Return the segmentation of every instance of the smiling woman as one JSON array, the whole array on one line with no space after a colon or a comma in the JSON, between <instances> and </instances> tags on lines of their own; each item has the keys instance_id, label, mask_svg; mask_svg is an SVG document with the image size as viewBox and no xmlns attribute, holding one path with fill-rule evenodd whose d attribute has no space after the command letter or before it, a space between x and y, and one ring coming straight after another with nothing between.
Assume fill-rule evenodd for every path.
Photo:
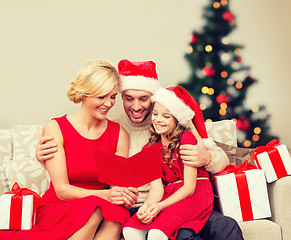
<instances>
[{"instance_id":1,"label":"smiling woman","mask_svg":"<svg viewBox=\"0 0 291 240\"><path fill-rule=\"evenodd\" d=\"M75 103L81 103L80 109L75 113L54 118L43 127L43 136L52 136L54 142L58 145L58 150L51 159L46 161L46 166L51 179L50 187L43 196L43 205L36 210L36 224L31 230L23 231L0 231L0 239L53 239L57 240L68 239L92 239L96 238L119 239L121 231L121 227L129 217L129 212L123 205L119 206L112 203L112 197L117 190L112 189L106 189L106 184L98 181L98 171L96 161L104 161L94 154L96 150L100 150L127 157L129 145L127 132L117 123L111 121L106 118L109 110L114 106L120 79L116 69L108 63L101 61L91 61L84 66L75 81L71 82L70 87L67 93L69 99Z\"/></svg>"}]
</instances>

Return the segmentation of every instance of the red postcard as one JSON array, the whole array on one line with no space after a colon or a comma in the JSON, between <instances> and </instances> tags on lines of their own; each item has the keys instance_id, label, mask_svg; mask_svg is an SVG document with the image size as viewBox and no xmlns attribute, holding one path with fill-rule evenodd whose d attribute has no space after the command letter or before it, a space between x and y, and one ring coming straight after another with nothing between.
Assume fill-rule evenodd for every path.
<instances>
[{"instance_id":1,"label":"red postcard","mask_svg":"<svg viewBox=\"0 0 291 240\"><path fill-rule=\"evenodd\" d=\"M128 158L122 157L108 152L96 151L96 155L99 160L97 161L98 175L99 181L110 185L124 187L139 187L144 185L152 181L162 177L163 173L162 172L161 157L160 146L156 144Z\"/></svg>"}]
</instances>

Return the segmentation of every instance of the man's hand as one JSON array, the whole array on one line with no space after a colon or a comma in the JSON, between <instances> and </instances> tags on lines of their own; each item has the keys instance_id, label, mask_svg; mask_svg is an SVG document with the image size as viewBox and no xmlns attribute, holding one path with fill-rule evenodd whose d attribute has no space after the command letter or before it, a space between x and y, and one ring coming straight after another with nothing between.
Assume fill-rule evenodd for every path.
<instances>
[{"instance_id":1,"label":"man's hand","mask_svg":"<svg viewBox=\"0 0 291 240\"><path fill-rule=\"evenodd\" d=\"M138 189L136 188L131 187L127 188L125 187L121 187L113 186L110 190L110 194L111 202L116 205L123 205L128 208L132 207L135 203L137 200L139 193Z\"/></svg>"},{"instance_id":2,"label":"man's hand","mask_svg":"<svg viewBox=\"0 0 291 240\"><path fill-rule=\"evenodd\" d=\"M197 143L197 145L192 145L188 144L182 145L180 147L180 154L184 164L190 166L195 167L199 167L206 166L210 164L212 160L212 157L210 153L205 147L203 143L203 140L199 139Z\"/></svg>"},{"instance_id":3,"label":"man's hand","mask_svg":"<svg viewBox=\"0 0 291 240\"><path fill-rule=\"evenodd\" d=\"M37 144L36 151L36 156L37 160L43 162L47 160L51 159L54 157L54 153L57 152L57 144L53 142L51 142L53 139L53 137L51 136L44 136L43 138L42 136ZM46 143L48 142L50 142L50 143Z\"/></svg>"}]
</instances>

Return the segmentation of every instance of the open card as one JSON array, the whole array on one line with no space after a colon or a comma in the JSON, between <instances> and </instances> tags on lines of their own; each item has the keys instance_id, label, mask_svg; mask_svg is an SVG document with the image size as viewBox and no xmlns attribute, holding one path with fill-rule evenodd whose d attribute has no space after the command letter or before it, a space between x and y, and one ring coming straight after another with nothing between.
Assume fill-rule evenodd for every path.
<instances>
[{"instance_id":1,"label":"open card","mask_svg":"<svg viewBox=\"0 0 291 240\"><path fill-rule=\"evenodd\" d=\"M152 181L162 177L163 173L162 172L160 145L156 144L128 158L123 157L110 153L96 150L95 154L97 159L98 157L97 163L98 175L99 181L110 185L124 187L139 187L144 185Z\"/></svg>"}]
</instances>

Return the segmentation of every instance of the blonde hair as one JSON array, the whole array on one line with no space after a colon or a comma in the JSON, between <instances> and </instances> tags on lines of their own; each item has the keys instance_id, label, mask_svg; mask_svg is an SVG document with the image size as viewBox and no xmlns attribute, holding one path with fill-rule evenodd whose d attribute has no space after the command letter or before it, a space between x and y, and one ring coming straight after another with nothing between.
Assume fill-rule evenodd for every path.
<instances>
[{"instance_id":1,"label":"blonde hair","mask_svg":"<svg viewBox=\"0 0 291 240\"><path fill-rule=\"evenodd\" d=\"M113 66L108 63L104 61L95 60L87 63L81 70L74 81L71 82L67 93L68 98L75 103L81 103L83 96L94 97L103 96L107 94L112 90L115 85L119 84L120 80L119 75L117 71Z\"/></svg>"},{"instance_id":2,"label":"blonde hair","mask_svg":"<svg viewBox=\"0 0 291 240\"><path fill-rule=\"evenodd\" d=\"M181 139L180 138L183 132L189 129L182 125L178 123L177 119L174 116L175 124L172 130L168 133L166 137L170 142L168 146L163 148L162 155L165 161L168 165L170 165L176 160L178 155L177 154L176 150L180 147L181 143ZM151 135L149 139L149 144L152 145L156 144L161 138L162 137L158 134L157 134L153 126L153 124L151 121L150 128L150 133Z\"/></svg>"}]
</instances>

